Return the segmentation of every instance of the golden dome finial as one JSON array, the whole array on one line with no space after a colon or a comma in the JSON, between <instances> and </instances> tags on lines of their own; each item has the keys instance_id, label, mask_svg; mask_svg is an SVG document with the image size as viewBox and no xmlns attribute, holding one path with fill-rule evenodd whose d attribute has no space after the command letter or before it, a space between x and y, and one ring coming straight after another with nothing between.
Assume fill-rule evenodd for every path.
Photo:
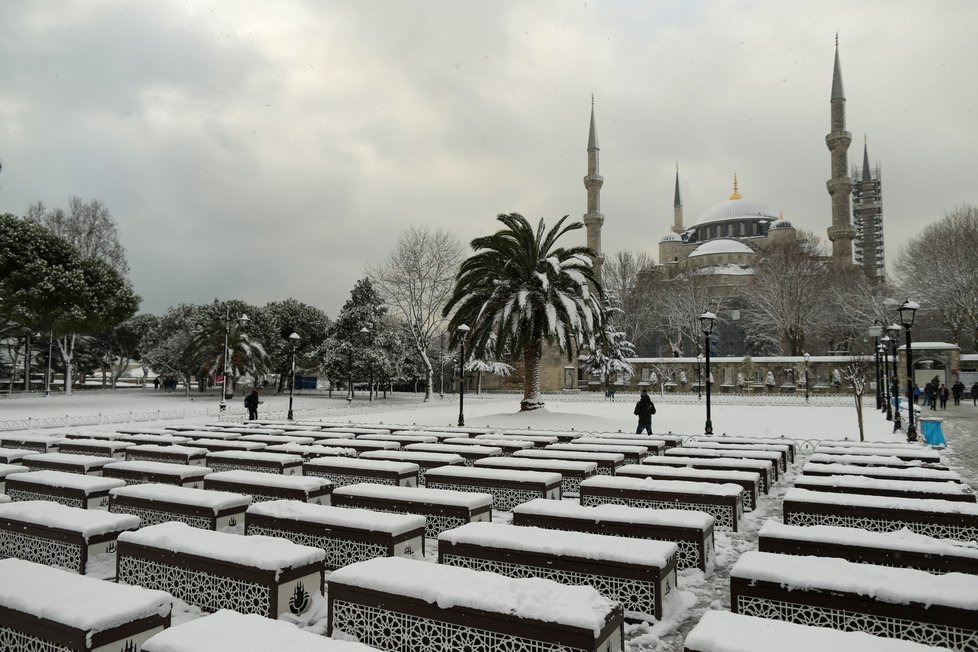
<instances>
[{"instance_id":1,"label":"golden dome finial","mask_svg":"<svg viewBox=\"0 0 978 652\"><path fill-rule=\"evenodd\" d=\"M742 198L738 191L738 182L736 173L734 173L733 184L733 192L728 199L733 200L737 200Z\"/></svg>"}]
</instances>

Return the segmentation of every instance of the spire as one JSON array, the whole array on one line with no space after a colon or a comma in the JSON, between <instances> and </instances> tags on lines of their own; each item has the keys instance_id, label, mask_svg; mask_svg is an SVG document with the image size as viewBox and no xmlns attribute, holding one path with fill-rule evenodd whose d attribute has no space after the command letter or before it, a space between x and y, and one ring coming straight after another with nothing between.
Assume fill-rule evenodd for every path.
<instances>
[{"instance_id":1,"label":"spire","mask_svg":"<svg viewBox=\"0 0 978 652\"><path fill-rule=\"evenodd\" d=\"M675 192L674 195L674 207L681 207L682 203L680 194L679 175L679 171L678 160L676 163Z\"/></svg>"},{"instance_id":2,"label":"spire","mask_svg":"<svg viewBox=\"0 0 978 652\"><path fill-rule=\"evenodd\" d=\"M675 192L674 199L674 224L671 231L677 234L682 234L684 231L684 224L683 207L680 193L679 178L679 171L678 160L676 166Z\"/></svg>"},{"instance_id":3,"label":"spire","mask_svg":"<svg viewBox=\"0 0 978 652\"><path fill-rule=\"evenodd\" d=\"M838 31L835 38L835 54L831 99L845 99L839 53L839 44Z\"/></svg>"},{"instance_id":4,"label":"spire","mask_svg":"<svg viewBox=\"0 0 978 652\"><path fill-rule=\"evenodd\" d=\"M734 173L733 182L733 192L728 199L733 200L738 200L743 198L738 191L738 181L736 173Z\"/></svg>"},{"instance_id":5,"label":"spire","mask_svg":"<svg viewBox=\"0 0 978 652\"><path fill-rule=\"evenodd\" d=\"M595 120L594 96L592 93L592 101L589 133L588 146L588 150L595 149L599 149Z\"/></svg>"},{"instance_id":6,"label":"spire","mask_svg":"<svg viewBox=\"0 0 978 652\"><path fill-rule=\"evenodd\" d=\"M864 134L864 156L862 174L862 181L872 181L872 176L870 170L868 155L868 140Z\"/></svg>"},{"instance_id":7,"label":"spire","mask_svg":"<svg viewBox=\"0 0 978 652\"><path fill-rule=\"evenodd\" d=\"M601 247L601 227L604 221L604 216L600 211L600 190L603 184L603 179L599 171L599 150L597 138L595 118L594 97L592 93L592 100L587 155L588 170L583 182L587 191L587 210L583 220L587 233L587 246L599 254L594 262L594 270L599 279L604 258Z\"/></svg>"}]
</instances>

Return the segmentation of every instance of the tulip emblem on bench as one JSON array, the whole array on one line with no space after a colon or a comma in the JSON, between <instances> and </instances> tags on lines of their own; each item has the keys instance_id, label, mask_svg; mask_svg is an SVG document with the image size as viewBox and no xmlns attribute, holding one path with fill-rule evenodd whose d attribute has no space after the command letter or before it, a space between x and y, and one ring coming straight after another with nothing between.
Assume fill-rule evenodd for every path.
<instances>
[{"instance_id":1,"label":"tulip emblem on bench","mask_svg":"<svg viewBox=\"0 0 978 652\"><path fill-rule=\"evenodd\" d=\"M99 502L100 507L104 507L108 506L108 497L105 497L101 498L100 503Z\"/></svg>"},{"instance_id":2,"label":"tulip emblem on bench","mask_svg":"<svg viewBox=\"0 0 978 652\"><path fill-rule=\"evenodd\" d=\"M237 521L235 517L231 516L228 522L228 527L233 527L237 525Z\"/></svg>"},{"instance_id":3,"label":"tulip emblem on bench","mask_svg":"<svg viewBox=\"0 0 978 652\"><path fill-rule=\"evenodd\" d=\"M114 541L110 541L107 545L106 549L106 553L112 553L116 552L116 542Z\"/></svg>"},{"instance_id":4,"label":"tulip emblem on bench","mask_svg":"<svg viewBox=\"0 0 978 652\"><path fill-rule=\"evenodd\" d=\"M302 613L309 607L310 601L310 597L308 593L304 588L302 583L300 581L296 586L289 602L289 608L292 613L299 616Z\"/></svg>"}]
</instances>

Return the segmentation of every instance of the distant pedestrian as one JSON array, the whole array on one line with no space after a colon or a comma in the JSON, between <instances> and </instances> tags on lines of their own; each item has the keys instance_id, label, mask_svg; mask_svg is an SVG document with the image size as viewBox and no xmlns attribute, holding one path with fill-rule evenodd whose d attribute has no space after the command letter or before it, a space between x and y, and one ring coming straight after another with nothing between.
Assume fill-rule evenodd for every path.
<instances>
[{"instance_id":1,"label":"distant pedestrian","mask_svg":"<svg viewBox=\"0 0 978 652\"><path fill-rule=\"evenodd\" d=\"M921 394L921 390L918 384L914 382L913 387L913 404L919 404L919 398Z\"/></svg>"},{"instance_id":2,"label":"distant pedestrian","mask_svg":"<svg viewBox=\"0 0 978 652\"><path fill-rule=\"evenodd\" d=\"M158 376L154 378L153 382L154 386L154 390L158 390L160 385L160 380Z\"/></svg>"},{"instance_id":3,"label":"distant pedestrian","mask_svg":"<svg viewBox=\"0 0 978 652\"><path fill-rule=\"evenodd\" d=\"M248 411L249 416L248 417L249 420L258 420L258 405L264 402L259 400L261 387L255 387L252 391L244 400L244 404Z\"/></svg>"},{"instance_id":4,"label":"distant pedestrian","mask_svg":"<svg viewBox=\"0 0 978 652\"><path fill-rule=\"evenodd\" d=\"M940 386L939 391L940 408L943 410L945 409L950 395L950 393L946 385L942 383Z\"/></svg>"},{"instance_id":5,"label":"distant pedestrian","mask_svg":"<svg viewBox=\"0 0 978 652\"><path fill-rule=\"evenodd\" d=\"M608 392L608 396L611 401L615 401L615 395L616 389L614 385L612 384L613 385L609 385Z\"/></svg>"},{"instance_id":6,"label":"distant pedestrian","mask_svg":"<svg viewBox=\"0 0 978 652\"><path fill-rule=\"evenodd\" d=\"M646 389L642 389L640 398L635 407L633 414L638 416L638 424L636 434L641 434L644 430L647 434L652 435L652 416L656 413L656 409Z\"/></svg>"},{"instance_id":7,"label":"distant pedestrian","mask_svg":"<svg viewBox=\"0 0 978 652\"><path fill-rule=\"evenodd\" d=\"M970 391L974 406L978 406L978 380L972 386Z\"/></svg>"},{"instance_id":8,"label":"distant pedestrian","mask_svg":"<svg viewBox=\"0 0 978 652\"><path fill-rule=\"evenodd\" d=\"M954 401L954 405L959 405L964 392L965 388L964 384L959 380L953 384L951 389Z\"/></svg>"},{"instance_id":9,"label":"distant pedestrian","mask_svg":"<svg viewBox=\"0 0 978 652\"><path fill-rule=\"evenodd\" d=\"M930 407L935 410L934 403L934 394L935 390L932 383L929 382L925 384L924 391L924 407Z\"/></svg>"}]
</instances>

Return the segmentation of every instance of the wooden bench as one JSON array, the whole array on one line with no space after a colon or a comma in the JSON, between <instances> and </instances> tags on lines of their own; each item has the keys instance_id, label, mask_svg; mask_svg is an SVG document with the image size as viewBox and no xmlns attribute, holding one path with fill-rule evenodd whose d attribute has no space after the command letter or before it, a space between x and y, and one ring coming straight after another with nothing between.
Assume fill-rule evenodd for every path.
<instances>
[{"instance_id":1,"label":"wooden bench","mask_svg":"<svg viewBox=\"0 0 978 652\"><path fill-rule=\"evenodd\" d=\"M366 440L355 438L345 438L340 440L334 439L317 439L316 444L324 446L338 446L343 448L352 449L359 455L369 452L380 452L397 451L401 449L401 445L393 441L380 441Z\"/></svg>"},{"instance_id":2,"label":"wooden bench","mask_svg":"<svg viewBox=\"0 0 978 652\"><path fill-rule=\"evenodd\" d=\"M298 475L286 475L237 470L211 473L204 478L204 489L250 495L254 503L272 500L292 500L329 506L334 485L328 479Z\"/></svg>"},{"instance_id":3,"label":"wooden bench","mask_svg":"<svg viewBox=\"0 0 978 652\"><path fill-rule=\"evenodd\" d=\"M783 522L790 525L826 525L862 528L873 532L888 532L906 528L913 532L941 539L947 538L967 541L978 540L978 504L940 500L914 499L821 492L792 488L786 492L783 502Z\"/></svg>"},{"instance_id":4,"label":"wooden bench","mask_svg":"<svg viewBox=\"0 0 978 652\"><path fill-rule=\"evenodd\" d=\"M302 471L302 456L278 453L269 453L262 451L251 452L243 451L221 451L208 453L206 460L207 466L214 471L248 470L287 475L300 475Z\"/></svg>"},{"instance_id":5,"label":"wooden bench","mask_svg":"<svg viewBox=\"0 0 978 652\"><path fill-rule=\"evenodd\" d=\"M202 438L188 440L188 445L194 447L203 448L210 452L257 452L262 451L267 448L267 444L259 442L246 442L238 440L230 440Z\"/></svg>"},{"instance_id":6,"label":"wooden bench","mask_svg":"<svg viewBox=\"0 0 978 652\"><path fill-rule=\"evenodd\" d=\"M256 426L258 427L237 425L222 423L217 423L212 425L214 429L224 432L233 433L241 437L250 435L271 436L282 436L286 435L286 431L280 428Z\"/></svg>"},{"instance_id":7,"label":"wooden bench","mask_svg":"<svg viewBox=\"0 0 978 652\"><path fill-rule=\"evenodd\" d=\"M538 499L515 507L512 513L512 525L541 527L550 529L593 533L612 536L675 542L678 546L677 569L698 568L710 574L715 566L714 537L714 518L706 513L678 510L659 510L607 504L595 507L582 506L568 501L557 501Z\"/></svg>"},{"instance_id":8,"label":"wooden bench","mask_svg":"<svg viewBox=\"0 0 978 652\"><path fill-rule=\"evenodd\" d=\"M180 430L178 434L193 440L205 439L209 440L228 441L236 441L240 439L241 435L235 432L229 432L218 429L196 430L192 428L187 430ZM200 445L196 443L192 445Z\"/></svg>"},{"instance_id":9,"label":"wooden bench","mask_svg":"<svg viewBox=\"0 0 978 652\"><path fill-rule=\"evenodd\" d=\"M976 503L975 491L968 485L957 482L916 482L904 480L896 480L880 479L854 475L826 476L810 476L800 475L795 482L795 487L814 491L821 491L895 497L933 499Z\"/></svg>"},{"instance_id":10,"label":"wooden bench","mask_svg":"<svg viewBox=\"0 0 978 652\"><path fill-rule=\"evenodd\" d=\"M751 551L742 554L730 571L731 610L736 613L804 623L819 622L844 631L865 631L890 637L959 650L978 650L978 576L958 574L934 575L920 570L855 564L842 559L823 557L806 557L803 564L794 556Z\"/></svg>"},{"instance_id":11,"label":"wooden bench","mask_svg":"<svg viewBox=\"0 0 978 652\"><path fill-rule=\"evenodd\" d=\"M394 442L403 447L409 444L426 443L437 443L440 441L439 437L432 435L419 435L415 434L411 431L402 431L391 434L377 434L361 435L355 438L360 440L373 441L383 441Z\"/></svg>"},{"instance_id":12,"label":"wooden bench","mask_svg":"<svg viewBox=\"0 0 978 652\"><path fill-rule=\"evenodd\" d=\"M86 440L109 441L118 441L123 439L126 435L117 431L82 431L60 432L59 430L58 434L63 437L62 442L65 440Z\"/></svg>"},{"instance_id":13,"label":"wooden bench","mask_svg":"<svg viewBox=\"0 0 978 652\"><path fill-rule=\"evenodd\" d=\"M50 501L41 500L6 503L0 506L0 558L12 557L51 566L58 566L82 574L90 574L105 579L114 577L114 555L116 539L121 532L139 528L139 518L132 516L111 514L105 511L70 507Z\"/></svg>"},{"instance_id":14,"label":"wooden bench","mask_svg":"<svg viewBox=\"0 0 978 652\"><path fill-rule=\"evenodd\" d=\"M418 486L419 465L413 463L366 459L349 459L341 457L318 457L305 462L303 466L303 475L325 478L332 482L335 488L353 484L368 483L414 487Z\"/></svg>"},{"instance_id":15,"label":"wooden bench","mask_svg":"<svg viewBox=\"0 0 978 652\"><path fill-rule=\"evenodd\" d=\"M125 426L121 427L116 427L115 431L121 434L126 435L174 435L176 431L170 428L165 428L142 426Z\"/></svg>"},{"instance_id":16,"label":"wooden bench","mask_svg":"<svg viewBox=\"0 0 978 652\"><path fill-rule=\"evenodd\" d=\"M647 457L654 455L647 446L611 445L606 445L591 443L559 443L549 445L543 450L572 451L580 451L602 453L621 454L623 457L623 464L638 464Z\"/></svg>"},{"instance_id":17,"label":"wooden bench","mask_svg":"<svg viewBox=\"0 0 978 652\"><path fill-rule=\"evenodd\" d=\"M549 447L542 449L530 449L514 453L512 458L541 460L545 459L596 463L598 475L613 475L624 463L624 455L620 453L606 453L577 450L561 450L553 449Z\"/></svg>"},{"instance_id":18,"label":"wooden bench","mask_svg":"<svg viewBox=\"0 0 978 652\"><path fill-rule=\"evenodd\" d=\"M503 452L501 448L493 446L475 445L454 445L441 443L429 444L410 444L404 447L404 450L414 452L435 453L461 456L465 461L465 466L471 466L476 460L491 457L501 456Z\"/></svg>"},{"instance_id":19,"label":"wooden bench","mask_svg":"<svg viewBox=\"0 0 978 652\"><path fill-rule=\"evenodd\" d=\"M6 478L10 475L18 473L26 473L31 471L27 467L17 464L0 464L0 494L4 493Z\"/></svg>"},{"instance_id":20,"label":"wooden bench","mask_svg":"<svg viewBox=\"0 0 978 652\"><path fill-rule=\"evenodd\" d=\"M765 451L712 449L683 446L666 450L663 456L680 457L702 457L716 459L741 459L767 462L772 465L773 475L773 482L777 482L782 474L780 465L781 453Z\"/></svg>"},{"instance_id":21,"label":"wooden bench","mask_svg":"<svg viewBox=\"0 0 978 652\"><path fill-rule=\"evenodd\" d=\"M351 433L335 431L311 431L309 434L314 437L316 444L333 445L332 440L353 440L357 438L356 433Z\"/></svg>"},{"instance_id":22,"label":"wooden bench","mask_svg":"<svg viewBox=\"0 0 978 652\"><path fill-rule=\"evenodd\" d=\"M205 466L146 461L132 461L128 462L115 462L103 468L103 477L122 479L127 485L144 484L165 484L198 489L202 489L205 476L212 472L211 468Z\"/></svg>"},{"instance_id":23,"label":"wooden bench","mask_svg":"<svg viewBox=\"0 0 978 652\"><path fill-rule=\"evenodd\" d=\"M528 442L533 444L534 448L543 448L550 444L560 443L558 437L541 435L527 435L523 436L499 434L485 434L483 435L477 435L472 439L476 441L501 441Z\"/></svg>"},{"instance_id":24,"label":"wooden bench","mask_svg":"<svg viewBox=\"0 0 978 652\"><path fill-rule=\"evenodd\" d=\"M536 446L534 442L515 439L502 438L492 439L488 438L484 439L466 438L454 437L445 439L441 443L448 445L483 446L502 449L501 455L507 457L520 450L534 449Z\"/></svg>"},{"instance_id":25,"label":"wooden bench","mask_svg":"<svg viewBox=\"0 0 978 652\"><path fill-rule=\"evenodd\" d=\"M693 482L701 482L713 484L735 484L740 486L743 491L742 498L744 512L754 511L757 504L760 482L760 474L752 472L725 470L698 469L686 467L675 467L640 464L638 465L626 465L617 470L616 475L626 477Z\"/></svg>"},{"instance_id":26,"label":"wooden bench","mask_svg":"<svg viewBox=\"0 0 978 652\"><path fill-rule=\"evenodd\" d=\"M802 468L802 473L806 476L856 475L881 479L896 480L904 480L918 482L963 482L959 473L949 470L934 469L919 467L899 468L880 466L872 466L807 462Z\"/></svg>"},{"instance_id":27,"label":"wooden bench","mask_svg":"<svg viewBox=\"0 0 978 652\"><path fill-rule=\"evenodd\" d=\"M565 650L577 652L610 652L624 649L623 614L621 605L603 596L591 587L569 586L535 578L515 579L496 574L396 557L384 557L350 565L333 572L328 583L329 622L327 636L340 632L357 637L361 642L388 650Z\"/></svg>"},{"instance_id":28,"label":"wooden bench","mask_svg":"<svg viewBox=\"0 0 978 652\"><path fill-rule=\"evenodd\" d=\"M370 434L391 434L391 430L388 428L372 428L352 426L330 426L323 429L323 432L327 432L342 433L355 436Z\"/></svg>"},{"instance_id":29,"label":"wooden bench","mask_svg":"<svg viewBox=\"0 0 978 652\"><path fill-rule=\"evenodd\" d=\"M581 481L597 474L597 464L593 462L508 457L504 456L495 458L485 458L474 463L474 467L503 469L526 470L561 474L561 496L569 494L579 495L579 486Z\"/></svg>"},{"instance_id":30,"label":"wooden bench","mask_svg":"<svg viewBox=\"0 0 978 652\"><path fill-rule=\"evenodd\" d=\"M580 505L585 506L595 506L603 504L615 504L654 509L670 509L699 511L714 516L716 527L738 531L740 519L743 513L742 488L734 484L715 484L618 476L614 477L597 476L580 483Z\"/></svg>"},{"instance_id":31,"label":"wooden bench","mask_svg":"<svg viewBox=\"0 0 978 652\"><path fill-rule=\"evenodd\" d=\"M325 569L331 571L349 564L381 556L413 556L424 557L425 517L421 515L387 513L355 508L343 508L281 500L253 504L247 511L245 534L283 537L295 543L320 548L326 552Z\"/></svg>"},{"instance_id":32,"label":"wooden bench","mask_svg":"<svg viewBox=\"0 0 978 652\"><path fill-rule=\"evenodd\" d=\"M175 446L176 445L185 446L192 442L191 438L178 436L174 434L164 435L142 434L124 434L120 440L126 442L136 445Z\"/></svg>"},{"instance_id":33,"label":"wooden bench","mask_svg":"<svg viewBox=\"0 0 978 652\"><path fill-rule=\"evenodd\" d=\"M580 433L582 437L609 438L634 441L641 445L641 441L659 441L664 442L666 448L671 448L680 446L690 437L686 435L677 435L670 432L665 434L656 433L652 435L644 434L637 434L633 432L609 431L604 432L597 431L593 432Z\"/></svg>"},{"instance_id":34,"label":"wooden bench","mask_svg":"<svg viewBox=\"0 0 978 652\"><path fill-rule=\"evenodd\" d=\"M284 444L312 444L317 440L311 436L282 434L278 435L266 434L250 434L248 435L242 435L238 441L249 441L263 443L268 446Z\"/></svg>"},{"instance_id":35,"label":"wooden bench","mask_svg":"<svg viewBox=\"0 0 978 652\"><path fill-rule=\"evenodd\" d=\"M333 505L340 507L354 507L378 511L405 514L418 514L426 517L426 538L436 538L442 531L475 521L491 521L492 498L490 494L412 487L390 486L366 483L336 488L333 494Z\"/></svg>"},{"instance_id":36,"label":"wooden bench","mask_svg":"<svg viewBox=\"0 0 978 652\"><path fill-rule=\"evenodd\" d=\"M559 473L480 467L470 467L448 466L429 470L426 475L425 485L430 488L491 494L493 498L493 508L502 511L509 511L516 505L538 498L557 500L561 499L561 477Z\"/></svg>"},{"instance_id":37,"label":"wooden bench","mask_svg":"<svg viewBox=\"0 0 978 652\"><path fill-rule=\"evenodd\" d=\"M741 444L729 443L723 440L718 441L694 439L685 443L683 448L701 448L709 450L743 451L760 452L773 452L779 454L778 466L781 473L786 473L791 459L789 446L776 444Z\"/></svg>"},{"instance_id":38,"label":"wooden bench","mask_svg":"<svg viewBox=\"0 0 978 652\"><path fill-rule=\"evenodd\" d=\"M912 642L872 635L864 632L845 632L828 627L814 626L739 614L723 611L707 611L685 638L683 652L742 652L747 649L753 652L780 652L788 650L847 652L934 652L934 647Z\"/></svg>"},{"instance_id":39,"label":"wooden bench","mask_svg":"<svg viewBox=\"0 0 978 652\"><path fill-rule=\"evenodd\" d=\"M677 587L676 560L678 549L676 543L623 538L596 534L492 523L473 523L441 533L438 539L438 563L498 573L511 577L540 577L571 585L590 585L606 597L622 603L626 617L647 620L662 620L668 604L670 614L681 607L672 591Z\"/></svg>"},{"instance_id":40,"label":"wooden bench","mask_svg":"<svg viewBox=\"0 0 978 652\"><path fill-rule=\"evenodd\" d=\"M29 450L35 453L53 453L58 451L58 445L60 438L32 435L24 435L8 434L6 435L0 435L0 448Z\"/></svg>"},{"instance_id":41,"label":"wooden bench","mask_svg":"<svg viewBox=\"0 0 978 652\"><path fill-rule=\"evenodd\" d=\"M757 474L759 479L759 490L766 494L770 492L773 482L773 465L768 462L760 460L672 456L665 455L661 457L648 457L643 462L643 466L648 466L662 468L685 468L720 471L737 471Z\"/></svg>"},{"instance_id":42,"label":"wooden bench","mask_svg":"<svg viewBox=\"0 0 978 652\"><path fill-rule=\"evenodd\" d=\"M514 436L521 437L525 435L536 436L544 436L557 437L559 443L568 443L575 439L581 437L589 433L584 431L568 430L570 431L547 430L521 429L504 429L499 433L505 436Z\"/></svg>"},{"instance_id":43,"label":"wooden bench","mask_svg":"<svg viewBox=\"0 0 978 652\"><path fill-rule=\"evenodd\" d=\"M609 436L595 437L590 436L579 438L568 443L575 445L621 446L634 446L645 448L646 452L643 457L650 455L662 455L667 446L664 440L651 437L647 437L643 440L636 436L630 438L624 437L623 438L613 437Z\"/></svg>"},{"instance_id":44,"label":"wooden bench","mask_svg":"<svg viewBox=\"0 0 978 652\"><path fill-rule=\"evenodd\" d=\"M38 453L23 457L20 463L32 470L49 470L86 475L100 476L105 466L116 461L114 458L88 455L57 453Z\"/></svg>"},{"instance_id":45,"label":"wooden bench","mask_svg":"<svg viewBox=\"0 0 978 652\"><path fill-rule=\"evenodd\" d=\"M117 555L118 582L166 591L175 597L209 612L224 609L276 618L283 613L299 616L309 610L316 593L322 593L324 585L324 551L317 548L302 546L281 538L238 535L195 528L183 523L172 522L149 526L119 535Z\"/></svg>"},{"instance_id":46,"label":"wooden bench","mask_svg":"<svg viewBox=\"0 0 978 652\"><path fill-rule=\"evenodd\" d=\"M483 435L496 433L496 429L486 427L448 426L434 426L426 425L422 427L411 427L414 429L429 433L439 433L451 437L457 437L461 436L476 437ZM402 432L401 428L396 428L394 432Z\"/></svg>"},{"instance_id":47,"label":"wooden bench","mask_svg":"<svg viewBox=\"0 0 978 652\"><path fill-rule=\"evenodd\" d=\"M302 630L292 623L270 619L254 614L242 614L229 610L221 610L214 613L185 622L155 635L142 645L141 652L214 652L214 641L219 641L223 650L250 651L288 650L292 652L381 652L375 648L353 642L328 639L319 634Z\"/></svg>"},{"instance_id":48,"label":"wooden bench","mask_svg":"<svg viewBox=\"0 0 978 652\"><path fill-rule=\"evenodd\" d=\"M393 450L385 451L371 451L362 453L358 459L392 461L390 462L412 463L418 465L418 484L424 484L426 472L430 469L450 465L465 465L465 458L457 454L437 453L417 451Z\"/></svg>"},{"instance_id":49,"label":"wooden bench","mask_svg":"<svg viewBox=\"0 0 978 652\"><path fill-rule=\"evenodd\" d=\"M126 486L123 480L55 471L37 471L6 476L5 493L13 501L25 501L46 500L73 507L108 510L110 489Z\"/></svg>"},{"instance_id":50,"label":"wooden bench","mask_svg":"<svg viewBox=\"0 0 978 652\"><path fill-rule=\"evenodd\" d=\"M244 515L252 500L250 496L159 484L139 484L110 490L108 510L113 513L140 516L141 525L145 526L174 521L180 522L202 529L244 532Z\"/></svg>"},{"instance_id":51,"label":"wooden bench","mask_svg":"<svg viewBox=\"0 0 978 652\"><path fill-rule=\"evenodd\" d=\"M179 445L156 445L145 444L131 446L125 450L125 461L147 461L196 466L205 466L208 450L203 448Z\"/></svg>"},{"instance_id":52,"label":"wooden bench","mask_svg":"<svg viewBox=\"0 0 978 652\"><path fill-rule=\"evenodd\" d=\"M25 456L36 454L37 451L25 449L0 448L0 463L5 464L14 464L22 466L21 462Z\"/></svg>"},{"instance_id":53,"label":"wooden bench","mask_svg":"<svg viewBox=\"0 0 978 652\"><path fill-rule=\"evenodd\" d=\"M919 447L910 448L890 447L867 447L853 446L849 447L837 446L826 446L820 445L814 449L814 454L843 455L879 455L892 456L905 461L937 464L941 463L940 453L934 449Z\"/></svg>"},{"instance_id":54,"label":"wooden bench","mask_svg":"<svg viewBox=\"0 0 978 652\"><path fill-rule=\"evenodd\" d=\"M763 552L808 556L837 557L856 563L864 563L885 566L913 568L939 574L951 572L978 574L978 548L905 531L885 532L872 532L859 528L828 526L800 526L786 525L768 520L759 531L758 549Z\"/></svg>"},{"instance_id":55,"label":"wooden bench","mask_svg":"<svg viewBox=\"0 0 978 652\"><path fill-rule=\"evenodd\" d=\"M794 464L798 451L798 443L792 440L784 437L777 438L728 436L727 435L713 436L698 435L692 438L695 441L710 441L723 444L729 446L734 446L773 445L777 447L786 447L788 452L788 464Z\"/></svg>"},{"instance_id":56,"label":"wooden bench","mask_svg":"<svg viewBox=\"0 0 978 652\"><path fill-rule=\"evenodd\" d=\"M906 469L915 468L926 468L940 470L947 470L946 465L935 463L924 463L918 460L904 460L894 455L884 454L861 454L857 455L849 454L813 453L809 458L809 463L858 465L863 466L881 466Z\"/></svg>"},{"instance_id":57,"label":"wooden bench","mask_svg":"<svg viewBox=\"0 0 978 652\"><path fill-rule=\"evenodd\" d=\"M173 597L163 592L122 585L19 559L0 559L0 648L14 652L81 652L136 651L143 641L169 627Z\"/></svg>"},{"instance_id":58,"label":"wooden bench","mask_svg":"<svg viewBox=\"0 0 978 652\"><path fill-rule=\"evenodd\" d=\"M305 461L322 457L357 457L359 451L346 447L341 447L337 442L337 445L305 444L299 444L291 443L289 444L281 444L271 445L266 448L264 452L294 455L299 455Z\"/></svg>"}]
</instances>

